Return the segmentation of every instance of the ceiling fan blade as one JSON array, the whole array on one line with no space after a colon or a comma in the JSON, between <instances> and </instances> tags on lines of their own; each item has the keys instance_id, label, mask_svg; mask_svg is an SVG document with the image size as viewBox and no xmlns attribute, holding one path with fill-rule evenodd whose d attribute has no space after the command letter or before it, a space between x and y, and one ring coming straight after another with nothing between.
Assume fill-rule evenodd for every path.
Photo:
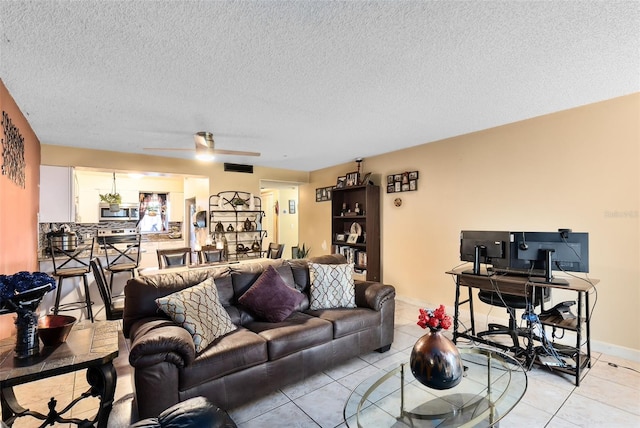
<instances>
[{"instance_id":1,"label":"ceiling fan blade","mask_svg":"<svg viewBox=\"0 0 640 428\"><path fill-rule=\"evenodd\" d=\"M192 148L171 148L151 147L144 147L143 150L156 151L194 151L194 149Z\"/></svg>"},{"instance_id":2,"label":"ceiling fan blade","mask_svg":"<svg viewBox=\"0 0 640 428\"><path fill-rule=\"evenodd\" d=\"M248 156L259 156L262 155L258 152L239 151L231 150L218 149L214 149L212 152L215 154L226 155Z\"/></svg>"}]
</instances>

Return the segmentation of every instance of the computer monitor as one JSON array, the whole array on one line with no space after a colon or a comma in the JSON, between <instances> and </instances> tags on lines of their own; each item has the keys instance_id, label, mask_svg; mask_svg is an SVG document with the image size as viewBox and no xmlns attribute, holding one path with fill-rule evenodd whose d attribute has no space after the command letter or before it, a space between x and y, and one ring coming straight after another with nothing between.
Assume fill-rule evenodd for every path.
<instances>
[{"instance_id":1,"label":"computer monitor","mask_svg":"<svg viewBox=\"0 0 640 428\"><path fill-rule=\"evenodd\" d=\"M568 229L561 229L556 232L512 232L515 238L510 251L509 271L526 273L531 277L532 281L556 284L569 284L566 280L552 277L552 271L557 270L573 272L589 272L589 246L588 233L580 232L573 232Z\"/></svg>"},{"instance_id":2,"label":"computer monitor","mask_svg":"<svg viewBox=\"0 0 640 428\"><path fill-rule=\"evenodd\" d=\"M463 272L477 275L481 275L481 264L491 265L494 267L507 267L510 259L510 232L502 231L477 231L463 230L460 234L460 257L461 261L473 262L473 270Z\"/></svg>"}]
</instances>

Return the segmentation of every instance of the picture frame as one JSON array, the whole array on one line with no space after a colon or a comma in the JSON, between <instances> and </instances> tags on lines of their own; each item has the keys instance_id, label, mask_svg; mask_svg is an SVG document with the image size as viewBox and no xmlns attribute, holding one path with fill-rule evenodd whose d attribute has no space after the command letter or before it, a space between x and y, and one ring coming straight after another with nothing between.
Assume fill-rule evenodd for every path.
<instances>
[{"instance_id":1,"label":"picture frame","mask_svg":"<svg viewBox=\"0 0 640 428\"><path fill-rule=\"evenodd\" d=\"M347 243L352 244L356 244L358 240L359 236L356 234L349 234L348 238L347 239Z\"/></svg>"},{"instance_id":2,"label":"picture frame","mask_svg":"<svg viewBox=\"0 0 640 428\"><path fill-rule=\"evenodd\" d=\"M336 188L341 189L339 188L344 188L346 185L347 177L345 176L341 176L337 178Z\"/></svg>"},{"instance_id":3,"label":"picture frame","mask_svg":"<svg viewBox=\"0 0 640 428\"><path fill-rule=\"evenodd\" d=\"M361 185L368 185L369 183L370 178L372 173L370 172L369 172L364 175L365 176L361 179L360 184Z\"/></svg>"},{"instance_id":4,"label":"picture frame","mask_svg":"<svg viewBox=\"0 0 640 428\"><path fill-rule=\"evenodd\" d=\"M403 171L405 172L391 174L387 175L387 193L392 193L412 191L418 191L418 183L419 171Z\"/></svg>"},{"instance_id":5,"label":"picture frame","mask_svg":"<svg viewBox=\"0 0 640 428\"><path fill-rule=\"evenodd\" d=\"M330 201L331 199L332 194L333 186L329 186L329 187L316 188L316 202L319 202Z\"/></svg>"},{"instance_id":6,"label":"picture frame","mask_svg":"<svg viewBox=\"0 0 640 428\"><path fill-rule=\"evenodd\" d=\"M346 239L345 234L336 234L335 242L345 242Z\"/></svg>"},{"instance_id":7,"label":"picture frame","mask_svg":"<svg viewBox=\"0 0 640 428\"><path fill-rule=\"evenodd\" d=\"M347 173L346 178L346 187L356 186L360 184L359 177L359 172L355 171L357 172L353 172Z\"/></svg>"},{"instance_id":8,"label":"picture frame","mask_svg":"<svg viewBox=\"0 0 640 428\"><path fill-rule=\"evenodd\" d=\"M296 212L295 200L289 200L289 214L295 214Z\"/></svg>"}]
</instances>

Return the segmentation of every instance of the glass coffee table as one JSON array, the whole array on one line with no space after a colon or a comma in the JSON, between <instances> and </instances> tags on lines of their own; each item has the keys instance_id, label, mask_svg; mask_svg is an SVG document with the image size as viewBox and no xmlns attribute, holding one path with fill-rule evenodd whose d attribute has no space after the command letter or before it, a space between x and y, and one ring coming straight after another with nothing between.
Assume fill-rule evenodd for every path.
<instances>
[{"instance_id":1,"label":"glass coffee table","mask_svg":"<svg viewBox=\"0 0 640 428\"><path fill-rule=\"evenodd\" d=\"M524 369L516 359L498 350L481 347L459 347L464 369L464 378L456 387L445 390L437 390L426 387L415 379L408 363L398 364L380 372L363 382L353 391L344 408L344 416L348 427L454 427L497 426L499 421L519 403L527 388L527 377Z\"/></svg>"}]
</instances>

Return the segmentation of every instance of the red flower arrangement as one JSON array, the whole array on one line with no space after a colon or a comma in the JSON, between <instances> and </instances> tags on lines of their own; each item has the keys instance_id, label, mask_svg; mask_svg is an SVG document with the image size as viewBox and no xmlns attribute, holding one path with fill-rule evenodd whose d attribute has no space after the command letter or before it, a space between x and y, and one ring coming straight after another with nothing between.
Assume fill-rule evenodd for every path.
<instances>
[{"instance_id":1,"label":"red flower arrangement","mask_svg":"<svg viewBox=\"0 0 640 428\"><path fill-rule=\"evenodd\" d=\"M428 327L433 331L444 329L448 329L452 325L452 321L451 317L446 314L444 305L440 305L437 309L433 310L429 309L419 309L419 317L417 324L424 329Z\"/></svg>"}]
</instances>

